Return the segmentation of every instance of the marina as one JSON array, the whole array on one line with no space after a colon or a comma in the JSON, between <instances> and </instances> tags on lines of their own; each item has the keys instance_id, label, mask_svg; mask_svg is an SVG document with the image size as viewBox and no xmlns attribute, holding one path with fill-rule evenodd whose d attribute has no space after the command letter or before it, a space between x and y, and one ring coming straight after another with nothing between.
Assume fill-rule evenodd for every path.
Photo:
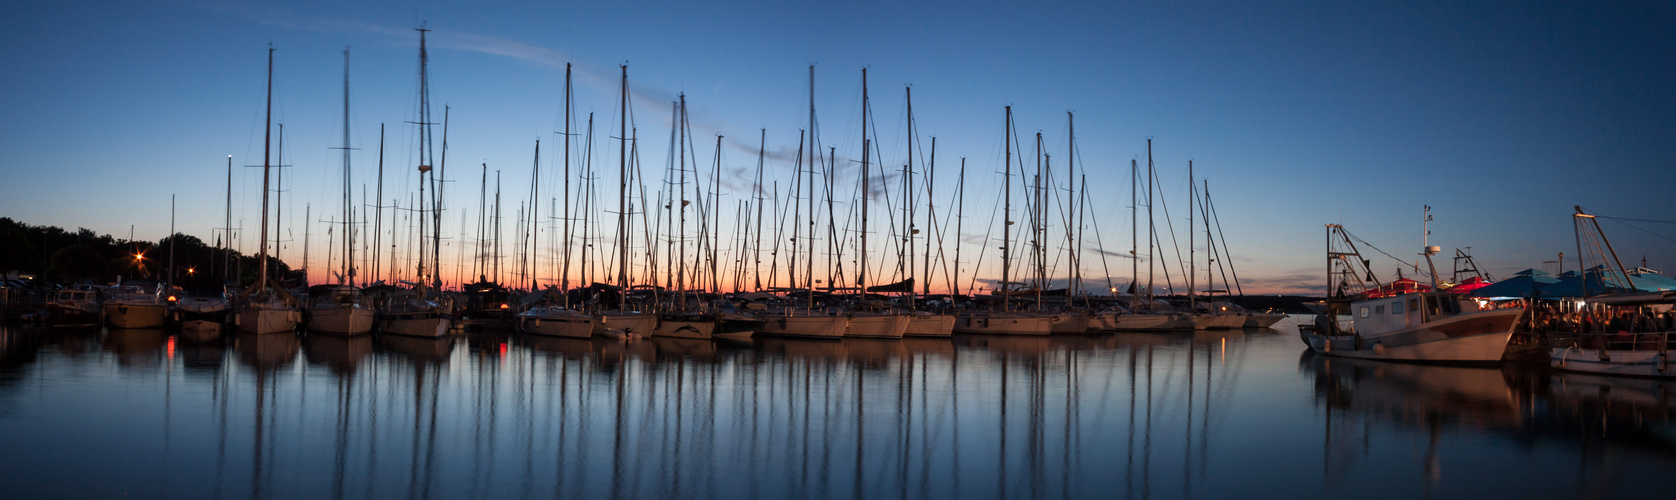
<instances>
[{"instance_id":1,"label":"marina","mask_svg":"<svg viewBox=\"0 0 1676 500\"><path fill-rule=\"evenodd\" d=\"M506 333L456 333L437 340L404 336L232 335L196 341L172 330L60 329L8 326L0 330L0 458L11 494L21 497L157 496L188 497L668 497L848 497L993 498L1040 497L1171 498L1240 496L1254 490L1303 497L1516 495L1529 498L1569 498L1584 490L1612 497L1658 497L1676 460L1676 382L1555 372L1538 363L1489 368L1402 364L1315 355L1298 341L1295 315L1273 328L1149 334L816 340L765 337L746 344L659 337L629 342ZM77 480L88 467L100 470L100 481Z\"/></svg>"},{"instance_id":2,"label":"marina","mask_svg":"<svg viewBox=\"0 0 1676 500\"><path fill-rule=\"evenodd\" d=\"M1676 4L1318 3L849 3L697 2L517 3L489 1L276 6L100 2L22 6L0 33L0 231L0 498L1160 498L1663 498L1676 457L1676 206L1660 194L1675 134Z\"/></svg>"}]
</instances>

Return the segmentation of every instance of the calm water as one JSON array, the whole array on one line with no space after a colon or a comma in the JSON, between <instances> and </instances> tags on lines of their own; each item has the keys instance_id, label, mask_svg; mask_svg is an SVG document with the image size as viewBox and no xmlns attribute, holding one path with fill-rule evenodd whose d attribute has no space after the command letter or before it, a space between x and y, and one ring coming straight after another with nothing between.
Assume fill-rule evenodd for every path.
<instances>
[{"instance_id":1,"label":"calm water","mask_svg":"<svg viewBox=\"0 0 1676 500\"><path fill-rule=\"evenodd\" d=\"M609 497L636 498L1127 498L1588 497L1667 498L1676 464L1676 384L1555 374L1536 368L1482 369L1351 362L1308 355L1289 320L1274 329L1195 334L824 342L761 339L750 346L660 339L628 343L472 333L445 340L231 335L202 341L162 330L63 331L5 326L0 335L0 481L5 497L414 498Z\"/></svg>"}]
</instances>

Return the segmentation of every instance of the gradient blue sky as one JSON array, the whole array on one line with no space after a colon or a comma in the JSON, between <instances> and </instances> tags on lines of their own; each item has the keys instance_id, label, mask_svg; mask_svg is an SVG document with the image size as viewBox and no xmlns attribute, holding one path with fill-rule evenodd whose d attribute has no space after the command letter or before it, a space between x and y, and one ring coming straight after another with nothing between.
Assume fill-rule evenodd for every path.
<instances>
[{"instance_id":1,"label":"gradient blue sky","mask_svg":"<svg viewBox=\"0 0 1676 500\"><path fill-rule=\"evenodd\" d=\"M1095 193L1092 212L1108 250L1128 252L1128 165L1145 159L1149 137L1172 216L1185 220L1187 160L1207 179L1247 294L1320 288L1324 223L1339 223L1380 248L1410 260L1419 247L1421 206L1434 207L1433 245L1468 248L1498 277L1576 251L1569 215L1572 205L1619 217L1672 220L1670 161L1675 158L1676 6L1664 1L1580 5L1554 2L1413 2L1396 5L1326 2L1101 2L1084 5L954 2L733 2L725 4L608 2L520 5L455 2L85 2L8 4L0 28L0 215L31 222L157 239L168 231L170 194L178 195L178 229L207 239L221 222L227 157L233 156L235 218L254 229L260 197L260 165L265 48L276 45L275 119L286 123L288 261L300 260L305 203L318 221L337 213L343 47L353 46L351 132L357 185L373 183L379 123L387 124L386 193L412 191L415 141L417 24L430 25L433 113L451 104L449 204L476 220L478 163L502 171L508 218L526 196L534 140L541 138L545 186L556 186L565 62L576 64L578 118L594 110L601 137L616 128L616 64L628 62L647 175L660 175L667 152L669 100L686 92L701 164L712 158L714 134L727 135L726 168L754 170L758 130L766 127L768 149L790 153L807 121L807 66L814 62L822 141L847 159L860 156L860 68L869 67L874 121L887 166L905 158L903 85L912 84L920 138L938 137L938 199L946 207L960 158L968 159L967 235L981 238L999 192L1003 106L1012 104L1021 140L1040 132L1062 170L1067 111L1075 111L1080 165ZM1676 264L1676 224L1602 222L1622 257L1663 270ZM616 155L600 156L602 196L614 197ZM770 176L789 184L790 163L770 160ZM315 224L311 259L325 254L324 228ZM1088 258L1084 278L1103 285L1101 262ZM1127 283L1129 262L1113 257L1114 282ZM458 236L460 211L445 216L444 235ZM1390 276L1398 263L1376 256L1376 271ZM992 246L980 274L998 274Z\"/></svg>"}]
</instances>

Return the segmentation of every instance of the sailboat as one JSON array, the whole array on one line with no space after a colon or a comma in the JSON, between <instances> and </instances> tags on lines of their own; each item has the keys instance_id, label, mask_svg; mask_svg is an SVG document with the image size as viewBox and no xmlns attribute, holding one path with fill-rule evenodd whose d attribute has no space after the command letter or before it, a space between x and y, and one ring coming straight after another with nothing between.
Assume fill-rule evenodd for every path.
<instances>
[{"instance_id":1,"label":"sailboat","mask_svg":"<svg viewBox=\"0 0 1676 500\"><path fill-rule=\"evenodd\" d=\"M272 166L269 160L271 131L273 47L270 46L268 56L268 83L265 128L261 230L258 257L258 275L254 284L239 294L236 298L234 322L240 332L254 334L293 333L302 315L296 306L296 299L278 283L272 281L269 271L268 246L269 176Z\"/></svg>"},{"instance_id":2,"label":"sailboat","mask_svg":"<svg viewBox=\"0 0 1676 500\"><path fill-rule=\"evenodd\" d=\"M1300 328L1300 338L1313 350L1322 354L1357 358L1433 362L1496 362L1501 360L1523 309L1497 309L1481 310L1476 302L1461 294L1443 292L1379 293L1381 288L1342 226L1330 223L1327 227L1328 245L1328 296L1326 310L1317 317L1313 328ZM1437 276L1431 257L1441 249L1427 243L1423 252L1431 271L1435 291ZM1352 315L1351 325L1343 328L1337 319L1340 314ZM1425 220L1431 221L1428 205Z\"/></svg>"},{"instance_id":3,"label":"sailboat","mask_svg":"<svg viewBox=\"0 0 1676 500\"><path fill-rule=\"evenodd\" d=\"M630 288L628 273L629 241L631 236L627 223L632 220L627 205L630 198L629 180L629 157L627 118L628 87L626 65L621 67L620 98L619 198L618 245L618 268L617 287L607 292L616 294L615 307L602 308L594 314L597 319L593 324L593 335L619 334L630 336L647 336L657 330L659 319L657 314L635 308L629 302L627 292ZM570 70L567 64L566 84L567 88L566 134L569 138ZM568 276L568 258L565 271ZM566 163L568 164L568 141Z\"/></svg>"},{"instance_id":4,"label":"sailboat","mask_svg":"<svg viewBox=\"0 0 1676 500\"><path fill-rule=\"evenodd\" d=\"M909 208L913 204L909 201L903 203L904 222L903 226L904 236L901 259L908 274L906 298L909 320L903 335L914 337L950 337L956 320L953 315L920 310L916 301L913 286L915 274L912 237L920 231L913 224L913 218ZM916 129L912 111L911 86L905 89L907 113L907 129L908 161L905 167L904 182L906 186L904 198L910 201L915 193L912 185L914 176L913 167L914 159L913 148ZM925 291L929 296L931 243L932 238L927 235ZM932 185L929 181L925 183L928 214L927 220L934 220L931 192ZM935 169L935 139L931 154L931 169Z\"/></svg>"},{"instance_id":5,"label":"sailboat","mask_svg":"<svg viewBox=\"0 0 1676 500\"><path fill-rule=\"evenodd\" d=\"M418 167L420 191L420 240L416 282L409 282L411 289L393 289L379 305L375 317L380 333L425 337L444 337L450 328L449 309L440 298L431 296L435 292L440 292L440 272L426 266L428 256L435 267L441 263L434 250L437 244L425 245L425 182L435 182L434 176L427 179L432 170L431 138L429 118L426 34L429 30L422 27L417 29L420 34L420 82ZM439 227L441 218L436 215L431 221ZM437 230L431 230L431 238L440 238ZM441 204L432 203L433 207L439 209ZM436 189L431 189L432 197L436 196ZM429 245L431 252L425 250Z\"/></svg>"},{"instance_id":6,"label":"sailboat","mask_svg":"<svg viewBox=\"0 0 1676 500\"><path fill-rule=\"evenodd\" d=\"M800 222L794 215L791 253L793 266L789 273L791 278L788 298L796 298L795 294L802 293L801 304L786 304L760 312L760 317L765 321L758 331L764 335L824 339L840 339L849 328L850 316L835 313L824 308L817 308L815 303L814 270L815 251L814 243L815 197L814 192L815 168L817 161L818 142L815 125L814 86L814 65L809 66L810 87L809 129L806 133L808 148L806 172L802 163L804 142L801 137L798 155L798 174L806 190L807 211L810 222L810 228L806 238L798 238ZM807 249L803 287L799 289L797 281L796 256L799 251L799 244L805 245Z\"/></svg>"},{"instance_id":7,"label":"sailboat","mask_svg":"<svg viewBox=\"0 0 1676 500\"><path fill-rule=\"evenodd\" d=\"M554 300L553 295L559 292L553 287L542 290L537 285L539 273L532 269L530 282L531 292L523 297L524 310L514 315L518 330L531 334L581 338L591 337L597 322L593 317L583 313L563 306L560 302L568 302L568 296L561 300ZM537 141L535 152L535 172L531 200L539 200L539 141ZM529 240L538 247L539 238L532 236ZM530 255L539 255L539 251L531 250ZM538 219L531 217L532 221Z\"/></svg>"},{"instance_id":8,"label":"sailboat","mask_svg":"<svg viewBox=\"0 0 1676 500\"><path fill-rule=\"evenodd\" d=\"M350 200L351 172L349 136L349 49L344 50L345 61L344 96L344 132L342 149L343 153L342 205L343 229L342 267L335 273L337 284L319 285L308 288L309 298L307 305L308 317L307 325L310 331L330 334L357 335L370 333L374 325L375 312L370 302L353 282L356 275L354 250L355 234Z\"/></svg>"},{"instance_id":9,"label":"sailboat","mask_svg":"<svg viewBox=\"0 0 1676 500\"><path fill-rule=\"evenodd\" d=\"M1153 189L1156 172L1152 159L1151 139L1147 139L1148 163L1146 201L1148 208L1148 250L1145 255L1148 262L1148 282L1142 295L1139 289L1139 278L1138 263L1142 255L1138 251L1138 208L1140 197L1138 186L1140 177L1137 163L1132 161L1131 179L1132 245L1132 281L1127 305L1114 305L1112 309L1096 316L1101 328L1116 331L1158 331L1191 330L1195 326L1190 315L1180 311L1167 303L1154 298L1153 290L1156 247L1154 243Z\"/></svg>"},{"instance_id":10,"label":"sailboat","mask_svg":"<svg viewBox=\"0 0 1676 500\"><path fill-rule=\"evenodd\" d=\"M671 216L678 219L679 228L671 228L677 238L679 250L673 256L673 272L676 279L672 302L658 314L658 324L652 334L656 337L667 337L701 339L712 339L717 329L717 317L701 299L689 305L689 295L693 294L687 290L686 270L692 262L687 262L686 241L686 207L691 203L686 198L687 146L689 137L684 93L678 97L674 125L677 129L677 155L678 181L668 209L679 214Z\"/></svg>"},{"instance_id":11,"label":"sailboat","mask_svg":"<svg viewBox=\"0 0 1676 500\"><path fill-rule=\"evenodd\" d=\"M869 120L870 104L867 86L867 69L862 68L862 175L860 185L860 213L859 264L857 268L856 287L858 294L849 312L850 320L845 336L871 338L901 338L907 328L911 315L889 310L879 301L868 299L867 275L868 271L868 211L871 193L870 154L873 143L867 134Z\"/></svg>"},{"instance_id":12,"label":"sailboat","mask_svg":"<svg viewBox=\"0 0 1676 500\"><path fill-rule=\"evenodd\" d=\"M1012 309L1013 296L1020 292L1008 288L1011 276L1011 216L1012 142L1012 119L1011 106L1005 106L1006 116L1003 134L1006 142L1004 179L1003 242L1001 247L1002 279L993 294L999 296L1002 303L1000 310L991 309L971 311L957 316L953 332L969 334L1046 335L1052 331L1052 319L1048 316L1018 312Z\"/></svg>"}]
</instances>

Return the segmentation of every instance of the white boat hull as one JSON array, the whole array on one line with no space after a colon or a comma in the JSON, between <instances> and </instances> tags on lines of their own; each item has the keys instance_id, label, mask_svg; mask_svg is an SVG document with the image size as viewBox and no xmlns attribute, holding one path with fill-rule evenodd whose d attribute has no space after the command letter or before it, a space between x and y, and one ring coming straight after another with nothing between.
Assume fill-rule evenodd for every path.
<instances>
[{"instance_id":1,"label":"white boat hull","mask_svg":"<svg viewBox=\"0 0 1676 500\"><path fill-rule=\"evenodd\" d=\"M1088 332L1092 317L1086 314L1055 314L1050 317L1050 332L1053 334L1063 334L1082 335Z\"/></svg>"},{"instance_id":2,"label":"white boat hull","mask_svg":"<svg viewBox=\"0 0 1676 500\"><path fill-rule=\"evenodd\" d=\"M1286 318L1286 315L1269 313L1248 313L1243 327L1248 328L1268 328Z\"/></svg>"},{"instance_id":3,"label":"white boat hull","mask_svg":"<svg viewBox=\"0 0 1676 500\"><path fill-rule=\"evenodd\" d=\"M282 308L255 306L239 309L234 316L235 327L242 333L256 334L293 333L300 319L300 312L289 308Z\"/></svg>"},{"instance_id":4,"label":"white boat hull","mask_svg":"<svg viewBox=\"0 0 1676 500\"><path fill-rule=\"evenodd\" d=\"M922 315L913 315L904 333L905 337L951 337L956 319L954 315L938 314Z\"/></svg>"},{"instance_id":5,"label":"white boat hull","mask_svg":"<svg viewBox=\"0 0 1676 500\"><path fill-rule=\"evenodd\" d=\"M1191 320L1182 315L1164 314L1131 314L1116 314L1111 319L1111 328L1102 327L1101 330L1128 331L1163 331L1193 329Z\"/></svg>"},{"instance_id":6,"label":"white boat hull","mask_svg":"<svg viewBox=\"0 0 1676 500\"><path fill-rule=\"evenodd\" d=\"M966 315L957 318L953 333L989 335L1048 335L1051 331L1051 319L1046 316L1018 315L1013 314L997 315L984 315Z\"/></svg>"},{"instance_id":7,"label":"white boat hull","mask_svg":"<svg viewBox=\"0 0 1676 500\"><path fill-rule=\"evenodd\" d=\"M1495 362L1502 359L1517 319L1523 311L1516 308L1458 315L1376 335L1322 335L1313 331L1300 331L1300 336L1311 349L1323 354L1356 358L1432 362Z\"/></svg>"},{"instance_id":8,"label":"white boat hull","mask_svg":"<svg viewBox=\"0 0 1676 500\"><path fill-rule=\"evenodd\" d=\"M311 332L346 335L360 335L370 333L375 323L375 314L373 310L360 307L330 307L314 309L310 311L307 327Z\"/></svg>"},{"instance_id":9,"label":"white boat hull","mask_svg":"<svg viewBox=\"0 0 1676 500\"><path fill-rule=\"evenodd\" d=\"M1658 377L1676 377L1676 370L1672 370L1669 353L1652 349L1646 350L1624 350L1580 349L1575 347L1557 348L1551 348L1551 366L1556 369L1578 372L1623 376Z\"/></svg>"},{"instance_id":10,"label":"white boat hull","mask_svg":"<svg viewBox=\"0 0 1676 500\"><path fill-rule=\"evenodd\" d=\"M518 318L518 326L520 331L531 334L575 338L588 338L592 336L598 322L594 318L579 314L573 315L542 315L520 314Z\"/></svg>"},{"instance_id":11,"label":"white boat hull","mask_svg":"<svg viewBox=\"0 0 1676 500\"><path fill-rule=\"evenodd\" d=\"M901 338L906 331L910 320L910 315L892 314L870 315L851 315L844 337L871 338Z\"/></svg>"},{"instance_id":12,"label":"white boat hull","mask_svg":"<svg viewBox=\"0 0 1676 500\"><path fill-rule=\"evenodd\" d=\"M595 323L593 334L598 335L605 335L608 330L616 330L624 334L634 336L644 336L652 334L658 328L658 315L649 313L604 313L599 316L599 321Z\"/></svg>"},{"instance_id":13,"label":"white boat hull","mask_svg":"<svg viewBox=\"0 0 1676 500\"><path fill-rule=\"evenodd\" d=\"M416 337L437 338L446 337L450 324L448 319L427 315L422 316L396 317L388 317L377 320L379 333Z\"/></svg>"},{"instance_id":14,"label":"white boat hull","mask_svg":"<svg viewBox=\"0 0 1676 500\"><path fill-rule=\"evenodd\" d=\"M716 328L716 317L699 314L668 314L660 317L658 326L653 332L653 336L662 337L703 339L712 339Z\"/></svg>"},{"instance_id":15,"label":"white boat hull","mask_svg":"<svg viewBox=\"0 0 1676 500\"><path fill-rule=\"evenodd\" d=\"M845 316L815 315L796 316L790 315L771 315L764 318L765 322L759 331L764 335L787 337L830 339L838 339L843 337L849 325L849 318Z\"/></svg>"}]
</instances>

